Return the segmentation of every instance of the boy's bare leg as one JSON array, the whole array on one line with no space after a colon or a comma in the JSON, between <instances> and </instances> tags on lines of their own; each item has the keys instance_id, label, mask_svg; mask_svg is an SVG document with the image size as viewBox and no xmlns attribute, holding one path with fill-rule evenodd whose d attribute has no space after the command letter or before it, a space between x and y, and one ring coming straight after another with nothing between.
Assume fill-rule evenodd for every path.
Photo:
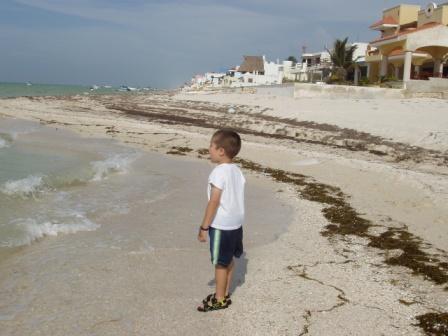
<instances>
[{"instance_id":1,"label":"boy's bare leg","mask_svg":"<svg viewBox=\"0 0 448 336\"><path fill-rule=\"evenodd\" d=\"M230 288L233 276L234 268L234 259L232 259L232 261L227 268L227 277L226 288L225 295L227 296L230 292Z\"/></svg>"},{"instance_id":2,"label":"boy's bare leg","mask_svg":"<svg viewBox=\"0 0 448 336\"><path fill-rule=\"evenodd\" d=\"M227 276L228 274L227 267L219 265L215 265L215 271L216 291L216 298L218 301L222 301L224 299L227 286Z\"/></svg>"}]
</instances>

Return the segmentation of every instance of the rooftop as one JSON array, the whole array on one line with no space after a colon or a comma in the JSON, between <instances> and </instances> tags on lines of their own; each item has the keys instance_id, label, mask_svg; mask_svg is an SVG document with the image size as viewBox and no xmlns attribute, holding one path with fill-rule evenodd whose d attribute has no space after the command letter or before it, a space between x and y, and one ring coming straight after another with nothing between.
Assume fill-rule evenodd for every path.
<instances>
[{"instance_id":1,"label":"rooftop","mask_svg":"<svg viewBox=\"0 0 448 336\"><path fill-rule=\"evenodd\" d=\"M398 22L393 18L390 16L388 16L376 22L369 27L372 29L373 29L384 26L398 26Z\"/></svg>"},{"instance_id":2,"label":"rooftop","mask_svg":"<svg viewBox=\"0 0 448 336\"><path fill-rule=\"evenodd\" d=\"M383 37L380 38L372 41L371 43L375 43L393 39L402 36L411 34L419 31L438 26L444 26L440 23L435 22L431 22L417 28L408 28L399 32L395 34Z\"/></svg>"},{"instance_id":3,"label":"rooftop","mask_svg":"<svg viewBox=\"0 0 448 336\"><path fill-rule=\"evenodd\" d=\"M244 56L244 60L240 67L239 68L239 72L264 72L264 61L262 56Z\"/></svg>"}]
</instances>

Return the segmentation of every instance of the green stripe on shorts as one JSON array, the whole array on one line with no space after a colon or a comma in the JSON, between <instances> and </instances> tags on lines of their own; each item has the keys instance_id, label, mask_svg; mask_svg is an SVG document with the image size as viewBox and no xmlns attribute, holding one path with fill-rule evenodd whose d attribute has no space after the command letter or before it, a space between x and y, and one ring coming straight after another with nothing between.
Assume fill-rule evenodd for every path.
<instances>
[{"instance_id":1,"label":"green stripe on shorts","mask_svg":"<svg viewBox=\"0 0 448 336\"><path fill-rule=\"evenodd\" d=\"M218 264L219 253L220 249L221 234L221 230L217 229L216 228L214 236L213 251L213 259L212 263L215 265Z\"/></svg>"}]
</instances>

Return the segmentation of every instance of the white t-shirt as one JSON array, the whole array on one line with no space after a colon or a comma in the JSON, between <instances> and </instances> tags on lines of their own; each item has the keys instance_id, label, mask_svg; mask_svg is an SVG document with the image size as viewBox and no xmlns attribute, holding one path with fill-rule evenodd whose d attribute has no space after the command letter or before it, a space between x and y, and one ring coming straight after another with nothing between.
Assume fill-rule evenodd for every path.
<instances>
[{"instance_id":1,"label":"white t-shirt","mask_svg":"<svg viewBox=\"0 0 448 336\"><path fill-rule=\"evenodd\" d=\"M240 228L242 226L244 219L244 191L245 179L239 167L235 164L223 163L214 168L209 177L208 182L208 198L210 201L211 187L212 185L222 190L219 207L210 227L223 230L232 230Z\"/></svg>"}]
</instances>

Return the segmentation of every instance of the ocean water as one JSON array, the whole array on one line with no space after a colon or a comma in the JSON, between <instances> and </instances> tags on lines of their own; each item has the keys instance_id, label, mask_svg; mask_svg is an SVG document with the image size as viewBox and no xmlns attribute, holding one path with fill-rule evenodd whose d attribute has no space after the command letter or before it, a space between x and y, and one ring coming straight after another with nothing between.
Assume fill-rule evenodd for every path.
<instances>
[{"instance_id":1,"label":"ocean water","mask_svg":"<svg viewBox=\"0 0 448 336\"><path fill-rule=\"evenodd\" d=\"M0 83L0 97L39 96L65 96L81 94L87 94L91 93L98 94L107 94L118 93L116 88L107 88L101 87L95 90L90 90L90 86L68 85L35 84L19 83Z\"/></svg>"},{"instance_id":2,"label":"ocean water","mask_svg":"<svg viewBox=\"0 0 448 336\"><path fill-rule=\"evenodd\" d=\"M168 178L148 172L148 165L139 163L142 157L140 152L114 144L109 141L86 139L81 138L69 132L53 129L31 122L0 118L0 248L12 248L31 244L48 236L56 236L60 234L72 234L82 231L94 231L100 227L99 220L106 215L126 213L134 199L148 200L160 194L161 188L165 188Z\"/></svg>"}]
</instances>

